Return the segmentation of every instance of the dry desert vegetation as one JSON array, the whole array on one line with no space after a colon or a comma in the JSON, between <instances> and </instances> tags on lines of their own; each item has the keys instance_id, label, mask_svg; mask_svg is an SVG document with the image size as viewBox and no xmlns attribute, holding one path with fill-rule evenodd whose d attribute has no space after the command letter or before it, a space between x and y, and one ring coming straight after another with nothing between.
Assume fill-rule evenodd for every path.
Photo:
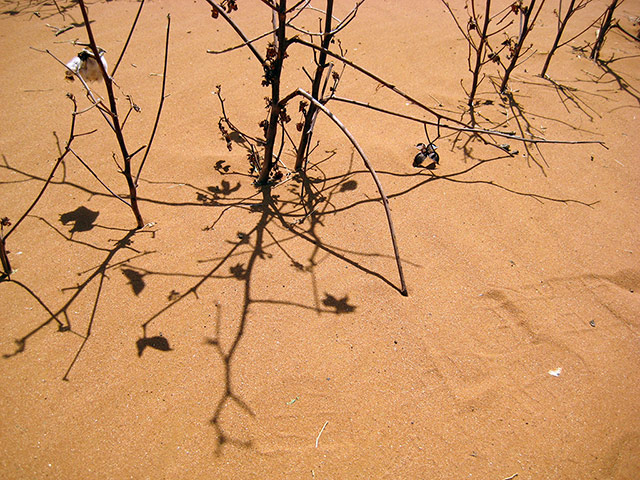
<instances>
[{"instance_id":1,"label":"dry desert vegetation","mask_svg":"<svg viewBox=\"0 0 640 480\"><path fill-rule=\"evenodd\" d=\"M1 390L0 477L8 479L377 479L640 479L640 139L640 1L627 0L0 0L0 318Z\"/></svg>"}]
</instances>

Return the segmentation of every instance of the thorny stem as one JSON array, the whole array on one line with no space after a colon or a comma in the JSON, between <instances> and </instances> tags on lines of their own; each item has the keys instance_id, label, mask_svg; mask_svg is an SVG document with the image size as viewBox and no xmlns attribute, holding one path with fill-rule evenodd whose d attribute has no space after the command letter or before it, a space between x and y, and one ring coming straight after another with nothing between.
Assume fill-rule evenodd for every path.
<instances>
[{"instance_id":1,"label":"thorny stem","mask_svg":"<svg viewBox=\"0 0 640 480\"><path fill-rule=\"evenodd\" d=\"M97 62L103 77L109 100L109 112L112 117L113 123L114 131L123 159L124 165L123 172L128 186L131 205L130 205L136 220L137 228L142 228L144 223L138 207L137 190L132 176L131 163L131 157L128 152L118 115L117 105L113 89L113 80L108 74L103 63L92 31L90 22L84 0L79 0L79 4L82 14L92 53Z\"/></svg>"},{"instance_id":2,"label":"thorny stem","mask_svg":"<svg viewBox=\"0 0 640 480\"><path fill-rule=\"evenodd\" d=\"M324 28L324 33L321 44L322 50L318 58L317 65L313 81L311 94L313 98L320 99L320 88L325 68L326 68L327 54L333 35L331 32L331 25L334 0L327 0L327 4ZM295 166L295 170L302 169L307 153L307 147L311 139L312 133L312 124L318 108L312 103L307 110L300 139Z\"/></svg>"}]
</instances>

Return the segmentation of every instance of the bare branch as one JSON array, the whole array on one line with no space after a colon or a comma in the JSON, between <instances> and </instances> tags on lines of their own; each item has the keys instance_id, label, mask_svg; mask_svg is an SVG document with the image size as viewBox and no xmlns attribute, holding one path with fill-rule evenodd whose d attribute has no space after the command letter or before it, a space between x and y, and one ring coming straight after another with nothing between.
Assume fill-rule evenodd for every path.
<instances>
[{"instance_id":1,"label":"bare branch","mask_svg":"<svg viewBox=\"0 0 640 480\"><path fill-rule=\"evenodd\" d=\"M118 59L112 71L111 76L112 77L114 76L125 53L136 26L138 20L143 7L146 0L140 0L140 5L137 12L129 33L122 50Z\"/></svg>"},{"instance_id":2,"label":"bare branch","mask_svg":"<svg viewBox=\"0 0 640 480\"><path fill-rule=\"evenodd\" d=\"M298 89L297 92L308 100L329 117L342 131L351 142L361 157L372 177L381 196L388 223L401 285L400 291L403 296L407 296L408 294L403 272L401 260L390 210L388 200L375 170L371 164L363 150L353 136L333 113L324 105L310 94L302 89Z\"/></svg>"},{"instance_id":3,"label":"bare branch","mask_svg":"<svg viewBox=\"0 0 640 480\"><path fill-rule=\"evenodd\" d=\"M131 208L131 204L118 195L106 185L92 169L73 149L69 148L69 150L80 162L98 181L110 194L124 203Z\"/></svg>"},{"instance_id":4,"label":"bare branch","mask_svg":"<svg viewBox=\"0 0 640 480\"><path fill-rule=\"evenodd\" d=\"M274 33L275 29L262 34L255 38L237 45L220 50L213 50L209 49L205 51L210 54L220 54L229 52L243 47L248 46L248 44L253 43Z\"/></svg>"},{"instance_id":5,"label":"bare branch","mask_svg":"<svg viewBox=\"0 0 640 480\"><path fill-rule=\"evenodd\" d=\"M153 142L159 122L165 98L166 79L169 47L170 30L171 18L169 13L167 16L167 24L165 46L163 71L161 93L159 104L153 128L150 137L147 148L144 155L135 178L135 184L137 187L140 176Z\"/></svg>"},{"instance_id":6,"label":"bare branch","mask_svg":"<svg viewBox=\"0 0 640 480\"><path fill-rule=\"evenodd\" d=\"M18 220L13 225L11 229L4 236L5 241L17 227L29 214L41 198L53 178L58 167L66 156L70 151L71 144L76 136L75 129L77 106L75 98L70 94L66 95L73 103L73 111L68 139L66 143L64 151L60 154L42 188L32 203Z\"/></svg>"},{"instance_id":7,"label":"bare branch","mask_svg":"<svg viewBox=\"0 0 640 480\"><path fill-rule=\"evenodd\" d=\"M204 0L221 15L240 37L244 43L251 51L263 67L266 65L265 59L262 56L252 44L252 43L238 26L230 17L224 10L222 7L212 0Z\"/></svg>"},{"instance_id":8,"label":"bare branch","mask_svg":"<svg viewBox=\"0 0 640 480\"><path fill-rule=\"evenodd\" d=\"M465 125L464 122L443 115L428 107L418 100L402 91L391 83L340 55L309 42L303 40L298 37L295 37L290 40L293 43L298 43L318 51L325 52L327 55L337 59L349 66L371 78L381 84L385 87L393 91L407 100L438 118L446 119L447 120L460 125Z\"/></svg>"}]
</instances>

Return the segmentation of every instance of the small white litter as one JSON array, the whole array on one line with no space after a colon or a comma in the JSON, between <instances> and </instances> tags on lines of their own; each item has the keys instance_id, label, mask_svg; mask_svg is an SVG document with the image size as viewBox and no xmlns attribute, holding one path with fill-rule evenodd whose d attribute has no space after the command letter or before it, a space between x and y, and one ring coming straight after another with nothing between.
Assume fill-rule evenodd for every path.
<instances>
[{"instance_id":1,"label":"small white litter","mask_svg":"<svg viewBox=\"0 0 640 480\"><path fill-rule=\"evenodd\" d=\"M548 374L555 377L559 377L562 371L562 368L560 367L556 368L558 369L553 370L549 370Z\"/></svg>"},{"instance_id":2,"label":"small white litter","mask_svg":"<svg viewBox=\"0 0 640 480\"><path fill-rule=\"evenodd\" d=\"M71 80L75 79L73 73L80 75L85 81L93 82L102 79L102 74L100 68L93 54L89 49L85 48L67 64L66 79ZM105 51L100 48L100 58L104 66L105 70L108 70L106 59L104 58Z\"/></svg>"}]
</instances>

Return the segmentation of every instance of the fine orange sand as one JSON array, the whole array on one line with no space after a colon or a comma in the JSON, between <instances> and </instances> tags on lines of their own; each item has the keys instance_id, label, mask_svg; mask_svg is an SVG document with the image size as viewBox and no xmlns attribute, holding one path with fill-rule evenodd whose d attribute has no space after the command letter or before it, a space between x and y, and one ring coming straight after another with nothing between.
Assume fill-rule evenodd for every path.
<instances>
[{"instance_id":1,"label":"fine orange sand","mask_svg":"<svg viewBox=\"0 0 640 480\"><path fill-rule=\"evenodd\" d=\"M4 479L370 479L640 479L640 193L639 186L640 45L616 30L610 32L602 51L608 71L589 60L580 48L595 40L595 27L557 52L547 73L556 83L537 77L556 30L555 2L549 1L530 38L536 51L511 77L512 101L500 99L490 81L498 81L496 66L489 65L478 95L481 125L554 139L602 141L606 144L545 144L528 148L509 140L513 158L476 140L461 148L468 138L443 129L437 142L441 165L434 171L413 169L414 144L425 140L422 125L338 102L328 104L365 149L389 197L410 296L402 297L384 212L374 183L350 143L325 116L318 119L308 174L311 204L300 205L301 180L293 176L267 193L253 188L245 148L237 141L229 152L216 126L222 110L214 91L219 84L232 123L258 137L268 89L260 86L261 68L246 48L215 56L205 52L238 44L237 36L223 19L214 20L205 1L148 0L116 78L121 109L126 112L128 94L142 110L131 114L124 129L131 150L147 143L159 100L167 13L172 19L166 99L158 131L140 182L141 211L147 226L133 235L134 219L128 207L110 195L71 154L40 201L7 242L16 282L0 283L0 373L0 477ZM72 40L87 41L82 26L55 35L56 30L82 21L78 6L60 16L52 1L0 1L0 216L16 221L39 192L68 134L72 104L64 95L73 92L82 108L89 106L79 82L64 81L64 70L44 49L67 63L78 51ZM434 0L366 0L354 21L339 36L349 59L379 75L431 107L458 118L466 110L467 46L441 2ZM76 132L100 131L74 139L74 149L118 195L127 189L111 158L118 146L95 109L79 116ZM96 39L113 66L139 5L133 1L89 2ZM351 69L345 69L337 94L430 120L417 107ZM250 38L270 29L271 15L260 1L241 0L233 17ZM312 69L312 57L303 47L292 45L285 65L283 92L310 85L301 68ZM615 13L622 26L637 34L640 1L626 0ZM588 25L610 2L595 0L568 24L571 35ZM356 2L337 0L335 15L343 18ZM316 14L307 12L297 25L317 30ZM41 302L72 329L60 332ZM281 160L292 169L293 151L288 143ZM463 17L463 0L451 0L453 10ZM289 109L293 124L299 121L297 100Z\"/></svg>"}]
</instances>

